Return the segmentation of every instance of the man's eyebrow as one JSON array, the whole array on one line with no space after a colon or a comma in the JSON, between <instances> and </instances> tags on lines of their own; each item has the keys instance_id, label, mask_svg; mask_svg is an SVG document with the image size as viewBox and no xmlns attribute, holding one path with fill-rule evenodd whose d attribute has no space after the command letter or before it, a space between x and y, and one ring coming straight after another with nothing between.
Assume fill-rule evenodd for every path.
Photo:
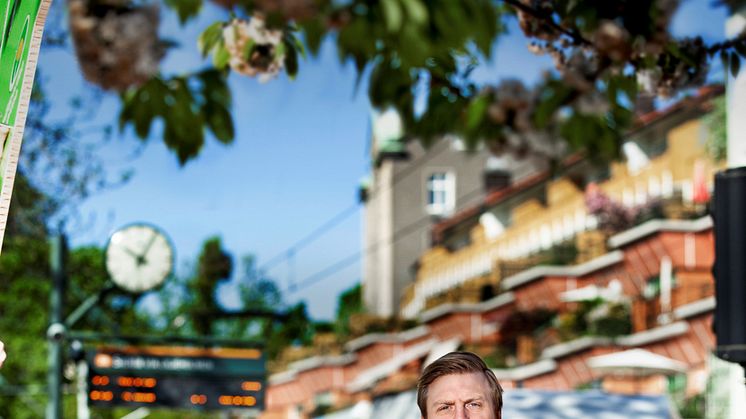
<instances>
[{"instance_id":1,"label":"man's eyebrow","mask_svg":"<svg viewBox=\"0 0 746 419\"><path fill-rule=\"evenodd\" d=\"M485 398L481 396L475 396L477 397L470 398L465 400L466 403L477 401L486 401L486 398Z\"/></svg>"},{"instance_id":2,"label":"man's eyebrow","mask_svg":"<svg viewBox=\"0 0 746 419\"><path fill-rule=\"evenodd\" d=\"M477 401L484 401L488 400L484 397L480 396L475 396L464 400L465 404L466 403ZM454 404L457 402L453 400L435 400L432 405L447 404Z\"/></svg>"}]
</instances>

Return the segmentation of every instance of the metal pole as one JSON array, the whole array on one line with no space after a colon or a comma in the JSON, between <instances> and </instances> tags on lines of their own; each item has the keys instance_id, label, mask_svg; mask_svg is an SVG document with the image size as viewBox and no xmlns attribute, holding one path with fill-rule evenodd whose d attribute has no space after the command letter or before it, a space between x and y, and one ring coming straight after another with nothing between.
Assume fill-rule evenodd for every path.
<instances>
[{"instance_id":1,"label":"metal pole","mask_svg":"<svg viewBox=\"0 0 746 419\"><path fill-rule=\"evenodd\" d=\"M52 277L52 288L50 298L50 325L47 331L47 336L49 349L48 362L48 386L49 398L46 413L46 419L62 419L62 380L63 356L63 344L65 337L65 329L63 315L64 300L67 282L66 270L67 243L65 234L61 232L50 238L50 262Z\"/></svg>"},{"instance_id":2,"label":"metal pole","mask_svg":"<svg viewBox=\"0 0 746 419\"><path fill-rule=\"evenodd\" d=\"M78 371L77 384L78 389L77 398L77 419L90 419L90 410L88 406L88 391L87 387L88 369L88 365L85 360L82 360L77 362L77 373Z\"/></svg>"},{"instance_id":3,"label":"metal pole","mask_svg":"<svg viewBox=\"0 0 746 419\"><path fill-rule=\"evenodd\" d=\"M729 77L729 68L723 68L727 82L727 105L726 109L727 121L727 165L729 169L734 169L746 167L746 121L740 117L746 110L746 71L742 70L734 77ZM742 5L726 20L725 31L727 37L735 37L741 35L746 28L746 5ZM741 362L745 377L744 382L746 385L746 363ZM743 195L746 191L740 191Z\"/></svg>"},{"instance_id":4,"label":"metal pole","mask_svg":"<svg viewBox=\"0 0 746 419\"><path fill-rule=\"evenodd\" d=\"M741 70L736 77L729 76L729 68L723 68L727 82L727 105L726 109L727 115L727 168L736 168L746 166L746 120L742 117L746 112L746 70ZM726 21L725 30L727 38L734 38L740 35L746 28L746 5L742 5L740 9L735 11Z\"/></svg>"}]
</instances>

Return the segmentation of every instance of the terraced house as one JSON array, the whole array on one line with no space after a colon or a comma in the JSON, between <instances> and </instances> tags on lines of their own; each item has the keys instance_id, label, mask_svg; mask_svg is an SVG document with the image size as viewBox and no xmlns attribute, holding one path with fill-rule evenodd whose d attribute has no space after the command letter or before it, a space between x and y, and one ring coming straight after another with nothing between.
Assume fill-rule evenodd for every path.
<instances>
[{"instance_id":1,"label":"terraced house","mask_svg":"<svg viewBox=\"0 0 746 419\"><path fill-rule=\"evenodd\" d=\"M560 169L552 174L536 165L436 220L428 228L430 241L412 268L412 279L401 288L399 300L390 302L413 326L404 330L364 335L348 342L338 354L322 354L290 364L285 370L270 377L264 418L305 417L352 406L386 396L410 393L423 366L445 353L460 347L483 355L506 388L561 390L596 388L622 393L670 393L682 406L700 401L706 391L718 393L718 367L710 353L715 343L711 320L714 307L712 220L707 213L714 172L722 167L705 150L711 135L704 121L723 89L710 87L665 109L642 115L626 137L624 161L602 164L575 153L564 160ZM377 287L381 282L365 276L364 287ZM624 367L623 362L631 358L637 364ZM725 394L710 394L722 401ZM635 374L608 373L621 370Z\"/></svg>"}]
</instances>

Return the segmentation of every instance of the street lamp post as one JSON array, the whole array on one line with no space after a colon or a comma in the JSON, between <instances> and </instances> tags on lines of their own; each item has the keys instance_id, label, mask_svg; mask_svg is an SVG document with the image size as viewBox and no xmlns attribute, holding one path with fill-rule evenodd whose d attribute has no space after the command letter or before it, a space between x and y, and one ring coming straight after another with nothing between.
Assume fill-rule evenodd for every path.
<instances>
[{"instance_id":1,"label":"street lamp post","mask_svg":"<svg viewBox=\"0 0 746 419\"><path fill-rule=\"evenodd\" d=\"M736 76L729 76L729 66L726 59L723 71L727 81L726 98L727 136L727 169L716 174L713 211L715 240L715 262L713 271L715 279L716 293L716 303L714 323L717 342L715 352L717 356L727 361L740 364L746 371L746 324L742 321L746 315L746 306L742 303L746 297L746 213L746 120L742 117L746 112L746 71L740 71ZM737 38L746 31L746 4L730 16L726 23L726 37Z\"/></svg>"},{"instance_id":2,"label":"street lamp post","mask_svg":"<svg viewBox=\"0 0 746 419\"><path fill-rule=\"evenodd\" d=\"M50 299L50 323L47 333L49 352L48 359L49 363L48 378L48 387L49 399L46 412L46 419L62 419L62 379L63 357L63 344L66 330L63 318L64 299L67 285L66 267L67 249L67 239L61 231L50 239L50 263L52 275L52 289Z\"/></svg>"}]
</instances>

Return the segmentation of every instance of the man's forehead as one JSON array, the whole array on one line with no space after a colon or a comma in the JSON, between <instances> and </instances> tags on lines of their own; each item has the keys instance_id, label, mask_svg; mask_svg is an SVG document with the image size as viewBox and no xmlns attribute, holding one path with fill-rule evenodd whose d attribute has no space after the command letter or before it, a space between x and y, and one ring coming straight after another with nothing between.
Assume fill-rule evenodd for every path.
<instances>
[{"instance_id":1,"label":"man's forehead","mask_svg":"<svg viewBox=\"0 0 746 419\"><path fill-rule=\"evenodd\" d=\"M489 383L482 373L458 373L456 374L448 374L440 377L433 381L429 387L430 401L432 402L448 400L469 398L486 398L490 392Z\"/></svg>"}]
</instances>

